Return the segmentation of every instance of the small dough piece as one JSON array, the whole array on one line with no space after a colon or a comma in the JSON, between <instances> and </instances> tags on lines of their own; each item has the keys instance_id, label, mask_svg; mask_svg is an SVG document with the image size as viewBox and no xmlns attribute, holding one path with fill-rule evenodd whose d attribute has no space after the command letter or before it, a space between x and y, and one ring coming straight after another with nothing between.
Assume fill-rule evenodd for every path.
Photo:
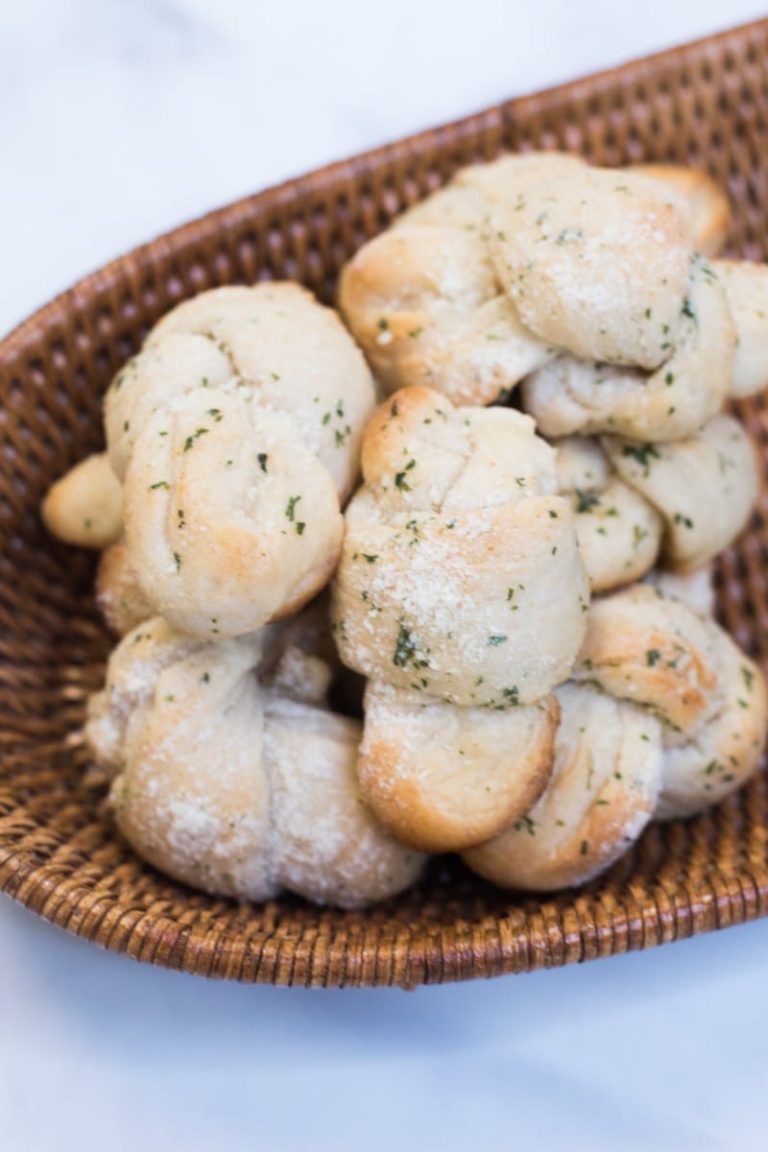
<instances>
[{"instance_id":1,"label":"small dough piece","mask_svg":"<svg viewBox=\"0 0 768 1152\"><path fill-rule=\"evenodd\" d=\"M712 264L724 289L734 319L737 338L730 394L738 399L762 392L768 385L768 266L751 262L718 260Z\"/></svg>"},{"instance_id":2,"label":"small dough piece","mask_svg":"<svg viewBox=\"0 0 768 1152\"><path fill-rule=\"evenodd\" d=\"M87 457L72 468L50 488L42 504L41 513L45 526L50 533L66 543L81 547L100 549L107 547L118 538L122 530L122 490L104 452Z\"/></svg>"},{"instance_id":3,"label":"small dough piece","mask_svg":"<svg viewBox=\"0 0 768 1152\"><path fill-rule=\"evenodd\" d=\"M464 853L465 862L483 877L502 887L535 891L549 891L582 885L614 863L640 835L653 814L661 780L662 766L661 728L658 720L630 703L610 697L593 686L570 684L560 686L555 693L560 705L560 722L555 736L554 771L545 792L528 814L493 840Z\"/></svg>"},{"instance_id":4,"label":"small dough piece","mask_svg":"<svg viewBox=\"0 0 768 1152\"><path fill-rule=\"evenodd\" d=\"M247 394L198 389L150 418L136 442L125 482L125 530L129 559L147 600L180 631L210 639L239 635L256 630L269 621L297 611L323 587L334 569L341 544L343 521L331 475L299 439L290 417L258 407Z\"/></svg>"},{"instance_id":5,"label":"small dough piece","mask_svg":"<svg viewBox=\"0 0 768 1152\"><path fill-rule=\"evenodd\" d=\"M261 637L254 636L208 644L175 634L157 617L124 638L110 659L105 690L92 698L86 738L99 766L115 774L111 797L117 825L141 857L178 880L215 894L257 901L273 898L285 887L318 902L353 908L396 894L418 878L424 857L394 842L362 804L354 772L360 734L360 723L260 690L255 673L261 654Z\"/></svg>"},{"instance_id":6,"label":"small dough piece","mask_svg":"<svg viewBox=\"0 0 768 1152\"><path fill-rule=\"evenodd\" d=\"M154 615L152 606L143 592L130 561L125 541L122 537L102 553L97 570L95 586L96 599L101 615L112 632L119 636L123 636L145 620Z\"/></svg>"},{"instance_id":7,"label":"small dough piece","mask_svg":"<svg viewBox=\"0 0 768 1152\"><path fill-rule=\"evenodd\" d=\"M765 678L760 668L737 647L730 637L712 621L711 625L718 659L719 702L717 711L692 740L680 746L667 748L665 755L663 785L655 817L660 820L693 815L722 800L749 779L760 765L765 743L768 708Z\"/></svg>"},{"instance_id":8,"label":"small dough piece","mask_svg":"<svg viewBox=\"0 0 768 1152\"><path fill-rule=\"evenodd\" d=\"M570 494L575 520L579 549L588 575L591 593L606 592L635 581L644 575L656 561L661 540L662 518L647 501L613 473L604 453L596 442L574 437L556 444L561 490Z\"/></svg>"},{"instance_id":9,"label":"small dough piece","mask_svg":"<svg viewBox=\"0 0 768 1152\"><path fill-rule=\"evenodd\" d=\"M457 707L431 697L370 681L365 694L365 729L357 767L363 796L382 823L401 841L422 850L434 852L457 851L492 837L528 811L546 785L551 769L553 740L559 712L553 695L531 706L499 711Z\"/></svg>"},{"instance_id":10,"label":"small dough piece","mask_svg":"<svg viewBox=\"0 0 768 1152\"><path fill-rule=\"evenodd\" d=\"M584 362L565 356L536 372L523 383L523 408L533 416L542 434L548 437L605 432L653 442L681 439L692 434L721 409L731 385L736 334L724 290L709 266L696 259L692 265L689 292L677 325L663 325L668 360L652 375L603 363Z\"/></svg>"},{"instance_id":11,"label":"small dough piece","mask_svg":"<svg viewBox=\"0 0 768 1152\"><path fill-rule=\"evenodd\" d=\"M644 582L658 588L665 596L681 600L699 614L705 616L713 616L716 605L712 566L708 564L698 569L683 573L674 572L661 569L654 569L644 578Z\"/></svg>"},{"instance_id":12,"label":"small dough piece","mask_svg":"<svg viewBox=\"0 0 768 1152\"><path fill-rule=\"evenodd\" d=\"M642 444L606 437L603 442L610 459L622 478L658 509L664 520L663 556L665 564L677 570L688 571L701 567L727 547L746 526L758 497L757 467L753 446L742 426L731 416L721 414L714 417L697 433L684 440L668 443Z\"/></svg>"},{"instance_id":13,"label":"small dough piece","mask_svg":"<svg viewBox=\"0 0 768 1152\"><path fill-rule=\"evenodd\" d=\"M731 207L724 189L707 172L682 165L659 163L643 163L630 166L629 170L640 175L659 182L667 189L678 194L682 199L691 232L692 243L696 250L709 257L716 256L725 245L731 225Z\"/></svg>"},{"instance_id":14,"label":"small dough piece","mask_svg":"<svg viewBox=\"0 0 768 1152\"><path fill-rule=\"evenodd\" d=\"M566 350L579 359L604 361L655 370L668 358L670 338L674 341L687 289L691 254L687 225L676 198L670 198L661 187L631 173L571 164L566 170L534 182L515 200L506 199L496 205L491 222L491 252L500 282L514 304L524 325L546 344Z\"/></svg>"},{"instance_id":15,"label":"small dough piece","mask_svg":"<svg viewBox=\"0 0 768 1152\"><path fill-rule=\"evenodd\" d=\"M135 442L150 417L195 389L206 387L211 394L209 407L217 407L219 390L230 390L237 384L250 391L260 407L290 415L298 436L331 473L341 501L345 501L356 483L361 431L375 404L375 385L362 355L333 310L322 306L300 285L288 282L217 288L187 300L163 317L150 333L141 352L117 376L107 395L105 416L110 457L119 476L124 477Z\"/></svg>"},{"instance_id":16,"label":"small dough piece","mask_svg":"<svg viewBox=\"0 0 768 1152\"><path fill-rule=\"evenodd\" d=\"M401 225L368 242L343 269L339 290L339 307L349 327L365 353L378 380L389 394L404 386L428 385L457 403L488 404L554 355L521 324L515 308L500 291L484 242L477 232L435 222Z\"/></svg>"},{"instance_id":17,"label":"small dough piece","mask_svg":"<svg viewBox=\"0 0 768 1152\"><path fill-rule=\"evenodd\" d=\"M366 431L362 458L365 483L347 509L345 540L335 582L333 612L336 642L345 665L377 681L433 695L460 706L508 707L537 701L568 676L582 638L589 595L568 499L556 495L554 453L536 436L531 420L509 409L456 409L445 399L428 389L403 389L377 413Z\"/></svg>"}]
</instances>

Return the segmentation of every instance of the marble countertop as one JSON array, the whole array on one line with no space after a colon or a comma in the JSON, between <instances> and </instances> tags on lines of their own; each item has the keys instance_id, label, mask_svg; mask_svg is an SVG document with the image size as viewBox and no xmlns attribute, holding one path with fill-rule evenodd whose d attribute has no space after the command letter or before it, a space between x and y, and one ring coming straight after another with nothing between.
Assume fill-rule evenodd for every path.
<instances>
[{"instance_id":1,"label":"marble countertop","mask_svg":"<svg viewBox=\"0 0 768 1152\"><path fill-rule=\"evenodd\" d=\"M312 992L218 984L144 967L61 933L0 898L0 1146L9 1152L252 1151L437 1149L646 1150L764 1149L768 1143L765 967L768 954L768 920L643 954L530 976L414 991L364 990ZM0 329L7 329L61 288L107 259L192 215L309 168L518 94L765 14L760 4L737 1L480 0L371 3L215 0L0 0L0 254Z\"/></svg>"}]
</instances>

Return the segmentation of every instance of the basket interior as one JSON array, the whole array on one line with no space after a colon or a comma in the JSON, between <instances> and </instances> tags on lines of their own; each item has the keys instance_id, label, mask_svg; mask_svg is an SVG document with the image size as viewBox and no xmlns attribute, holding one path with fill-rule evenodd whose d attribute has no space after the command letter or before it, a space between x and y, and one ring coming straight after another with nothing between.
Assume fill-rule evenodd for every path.
<instances>
[{"instance_id":1,"label":"basket interior","mask_svg":"<svg viewBox=\"0 0 768 1152\"><path fill-rule=\"evenodd\" d=\"M728 188L736 212L729 253L765 260L768 217L768 21L533 97L520 99L289 183L187 225L107 266L37 313L0 346L0 887L57 924L135 957L203 974L279 983L412 985L549 966L655 944L762 914L768 901L766 785L762 775L729 801L694 821L652 828L611 872L579 892L538 899L496 891L449 858L435 860L422 883L404 896L364 913L321 910L292 897L248 908L193 892L143 865L120 840L104 810L103 793L83 782L84 752L78 734L87 693L100 686L111 641L99 621L91 594L93 559L47 538L38 516L39 502L51 481L101 443L100 400L111 377L159 316L181 299L215 285L273 278L296 278L330 301L340 265L395 214L441 184L461 165L509 150L564 148L608 166L649 159L670 159L705 167ZM718 614L735 639L768 668L766 579L768 487L765 475L759 505L748 532L718 563ZM737 406L765 459L768 406L759 398Z\"/></svg>"}]
</instances>

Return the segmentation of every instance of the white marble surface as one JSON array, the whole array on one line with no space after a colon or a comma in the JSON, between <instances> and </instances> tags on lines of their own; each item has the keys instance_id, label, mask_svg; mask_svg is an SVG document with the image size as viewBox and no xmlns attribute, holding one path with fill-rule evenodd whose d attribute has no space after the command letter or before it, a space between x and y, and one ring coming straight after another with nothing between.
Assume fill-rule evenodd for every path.
<instances>
[{"instance_id":1,"label":"white marble surface","mask_svg":"<svg viewBox=\"0 0 768 1152\"><path fill-rule=\"evenodd\" d=\"M418 990L306 992L214 984L144 967L66 936L0 899L0 1148L9 1152L161 1152L218 1152L425 1149L555 1149L764 1150L768 1142L768 999L765 995L768 921L614 961L488 983ZM760 5L739 0L629 0L392 0L382 4L245 0L0 0L0 329L7 329L50 295L102 261L190 215L304 169L493 102L765 13Z\"/></svg>"}]
</instances>

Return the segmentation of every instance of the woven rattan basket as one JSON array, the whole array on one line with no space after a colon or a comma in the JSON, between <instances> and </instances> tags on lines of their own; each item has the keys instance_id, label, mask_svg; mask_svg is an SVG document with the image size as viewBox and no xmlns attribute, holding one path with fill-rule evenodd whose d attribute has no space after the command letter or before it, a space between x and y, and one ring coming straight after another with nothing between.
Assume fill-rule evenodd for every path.
<instances>
[{"instance_id":1,"label":"woven rattan basket","mask_svg":"<svg viewBox=\"0 0 768 1152\"><path fill-rule=\"evenodd\" d=\"M0 344L0 888L65 929L139 959L204 975L282 984L412 985L530 970L638 949L754 918L768 909L766 780L762 775L730 801L695 821L650 828L634 851L601 880L581 891L544 899L514 897L488 887L452 861L436 861L424 882L406 896L362 914L320 910L292 898L248 908L188 891L140 863L118 838L103 811L102 796L82 784L83 753L77 738L86 694L100 683L109 643L91 598L92 559L52 543L41 528L37 506L50 481L100 443L100 397L112 374L160 314L188 295L217 284L276 277L297 278L331 300L338 267L397 212L446 180L461 163L494 157L501 149L568 148L606 165L663 157L704 166L727 185L737 212L731 252L759 260L768 257L768 20L573 84L507 104L332 167L235 204L152 242L90 276L33 316ZM719 565L719 614L739 642L768 665L768 487L750 529ZM765 444L768 403L760 399L740 405L741 414L761 447Z\"/></svg>"}]
</instances>

